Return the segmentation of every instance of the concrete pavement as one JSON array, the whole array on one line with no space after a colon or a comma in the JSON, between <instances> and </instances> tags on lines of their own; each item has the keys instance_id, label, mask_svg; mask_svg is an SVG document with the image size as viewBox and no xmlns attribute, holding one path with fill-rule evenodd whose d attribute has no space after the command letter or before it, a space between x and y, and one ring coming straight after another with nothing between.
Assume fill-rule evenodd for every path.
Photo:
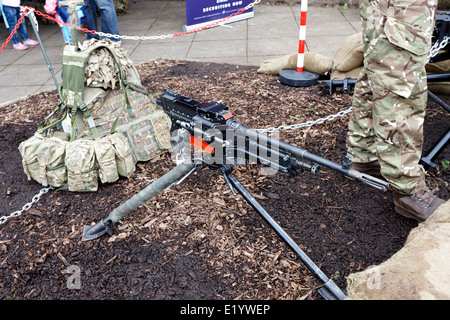
<instances>
[{"instance_id":1,"label":"concrete pavement","mask_svg":"<svg viewBox=\"0 0 450 320\"><path fill-rule=\"evenodd\" d=\"M138 64L157 58L164 58L259 66L263 61L298 52L299 34L300 4L276 4L257 4L254 8L254 17L191 34L171 38L152 40L142 40L122 39L122 47L126 50L133 61ZM56 88L40 46L33 47L25 51L15 51L10 42L0 55L0 106L21 98L44 91L52 90ZM361 31L358 8L345 9L341 6L317 6L309 5L307 14L306 51L316 52L333 58L336 51L347 37ZM128 13L118 15L120 34L130 36L155 36L180 33L186 22L185 1L156 1L134 0L129 2ZM39 28L39 35L57 79L61 81L63 37L59 27L55 25L48 25L40 23ZM2 22L0 22L0 45L5 42L9 33ZM29 24L27 28L30 38L36 39L32 28Z\"/></svg>"}]
</instances>

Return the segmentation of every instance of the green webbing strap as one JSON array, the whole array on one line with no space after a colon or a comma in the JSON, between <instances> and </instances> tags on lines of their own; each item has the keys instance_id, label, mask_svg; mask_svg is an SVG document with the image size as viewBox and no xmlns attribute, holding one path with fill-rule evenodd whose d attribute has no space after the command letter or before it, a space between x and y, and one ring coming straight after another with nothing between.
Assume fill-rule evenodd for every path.
<instances>
[{"instance_id":1,"label":"green webbing strap","mask_svg":"<svg viewBox=\"0 0 450 320\"><path fill-rule=\"evenodd\" d=\"M38 125L38 131L45 131L55 126L60 124L67 116L68 111L66 107L65 109L64 107L62 116L56 119L52 119L49 124L45 126L45 120ZM57 110L56 108L55 111L60 109L59 106ZM46 121L48 118L50 117L46 117ZM52 112L51 115L55 113L53 112Z\"/></svg>"},{"instance_id":2,"label":"green webbing strap","mask_svg":"<svg viewBox=\"0 0 450 320\"><path fill-rule=\"evenodd\" d=\"M99 134L95 124L94 120L92 116L88 110L87 107L85 111L83 111L86 120L90 128L92 134L94 138L95 139L99 138Z\"/></svg>"},{"instance_id":3,"label":"green webbing strap","mask_svg":"<svg viewBox=\"0 0 450 320\"><path fill-rule=\"evenodd\" d=\"M84 102L85 74L85 70L89 60L90 55L96 50L104 48L111 54L119 70L119 83L124 95L124 107L133 119L135 116L132 110L129 98L128 88L147 94L147 90L133 83L127 83L126 73L118 57L114 51L106 45L99 43L84 50L80 50L74 46L65 46L63 56L63 81L60 90L60 102L71 109L72 119L72 135L71 139L75 139L76 129L74 123L74 119L78 109L83 112L92 134L94 138L100 137L93 118ZM110 133L115 132L118 123L119 115L111 128ZM59 121L60 123L64 118Z\"/></svg>"}]
</instances>

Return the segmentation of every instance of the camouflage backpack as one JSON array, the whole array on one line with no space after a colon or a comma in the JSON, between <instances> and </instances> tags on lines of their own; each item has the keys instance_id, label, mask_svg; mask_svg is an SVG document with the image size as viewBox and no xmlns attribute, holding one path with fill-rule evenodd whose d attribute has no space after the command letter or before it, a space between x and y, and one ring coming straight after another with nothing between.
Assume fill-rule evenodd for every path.
<instances>
[{"instance_id":1,"label":"camouflage backpack","mask_svg":"<svg viewBox=\"0 0 450 320\"><path fill-rule=\"evenodd\" d=\"M99 178L102 183L110 183L115 181L121 176L128 177L134 173L136 162L149 160L162 153L167 152L170 146L170 120L153 98L141 84L136 68L123 50L109 40L93 40L84 43L85 48L81 50L73 46L65 46L63 54L62 84L59 90L60 100L56 108L39 126L34 136L20 144L19 149L21 153L24 170L29 179L33 179L45 186L49 185L66 188L71 191L97 191Z\"/></svg>"}]
</instances>

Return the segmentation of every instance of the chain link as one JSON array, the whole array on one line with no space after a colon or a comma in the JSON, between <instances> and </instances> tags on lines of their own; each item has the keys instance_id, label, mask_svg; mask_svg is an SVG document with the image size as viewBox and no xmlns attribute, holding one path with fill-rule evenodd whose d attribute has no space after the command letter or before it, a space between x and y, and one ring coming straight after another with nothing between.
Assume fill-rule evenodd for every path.
<instances>
[{"instance_id":1,"label":"chain link","mask_svg":"<svg viewBox=\"0 0 450 320\"><path fill-rule=\"evenodd\" d=\"M21 210L16 211L7 216L1 216L0 219L0 225L4 224L7 220L13 217L17 217L21 215L28 210L36 203L39 201L41 196L45 194L49 191L55 188L51 186L50 187L41 189L38 194L34 195L31 202L28 203L23 206Z\"/></svg>"},{"instance_id":2,"label":"chain link","mask_svg":"<svg viewBox=\"0 0 450 320\"><path fill-rule=\"evenodd\" d=\"M207 29L211 28L211 27L223 24L226 21L252 8L257 4L261 2L261 0L256 0L251 3L244 8L239 10L231 15L219 20L217 20L207 25L197 28L193 30L174 34L170 34L155 36L134 36L120 35L108 33L98 32L97 31L91 32L99 36L103 37L119 39L136 40L153 40L170 38L177 37L201 31Z\"/></svg>"},{"instance_id":3,"label":"chain link","mask_svg":"<svg viewBox=\"0 0 450 320\"><path fill-rule=\"evenodd\" d=\"M442 40L442 42L436 41L434 45L431 47L430 52L427 58L426 63L429 63L430 60L438 54L440 50L444 49L447 45L450 38L446 36L444 36Z\"/></svg>"},{"instance_id":4,"label":"chain link","mask_svg":"<svg viewBox=\"0 0 450 320\"><path fill-rule=\"evenodd\" d=\"M342 111L340 111L336 114L332 115L328 115L328 116L324 118L320 118L314 121L307 121L307 122L290 125L283 125L276 128L275 127L271 127L264 129L256 129L256 131L263 133L271 133L276 131L285 130L297 129L305 127L314 126L312 125L320 124L326 121L332 121L336 119L337 118L345 116L347 114L352 112L352 107L351 107L346 110Z\"/></svg>"}]
</instances>

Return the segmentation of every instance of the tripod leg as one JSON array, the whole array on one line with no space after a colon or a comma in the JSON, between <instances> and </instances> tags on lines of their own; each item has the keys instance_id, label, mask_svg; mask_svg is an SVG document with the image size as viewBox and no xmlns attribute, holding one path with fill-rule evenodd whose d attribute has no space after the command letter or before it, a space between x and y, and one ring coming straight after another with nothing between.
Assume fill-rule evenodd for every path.
<instances>
[{"instance_id":1,"label":"tripod leg","mask_svg":"<svg viewBox=\"0 0 450 320\"><path fill-rule=\"evenodd\" d=\"M420 165L421 163L427 171L430 167L435 167L435 165L433 161L442 151L446 146L448 143L450 139L450 128L436 143L433 147L427 154L427 155L421 158L420 161Z\"/></svg>"},{"instance_id":2,"label":"tripod leg","mask_svg":"<svg viewBox=\"0 0 450 320\"><path fill-rule=\"evenodd\" d=\"M318 291L326 300L343 300L347 295L330 279L323 273L320 269L306 254L285 231L267 212L257 201L251 194L235 177L228 173L225 173L229 181L234 187L244 198L261 216L295 253L297 254L302 261L314 274L318 279L324 283L324 286Z\"/></svg>"}]
</instances>

